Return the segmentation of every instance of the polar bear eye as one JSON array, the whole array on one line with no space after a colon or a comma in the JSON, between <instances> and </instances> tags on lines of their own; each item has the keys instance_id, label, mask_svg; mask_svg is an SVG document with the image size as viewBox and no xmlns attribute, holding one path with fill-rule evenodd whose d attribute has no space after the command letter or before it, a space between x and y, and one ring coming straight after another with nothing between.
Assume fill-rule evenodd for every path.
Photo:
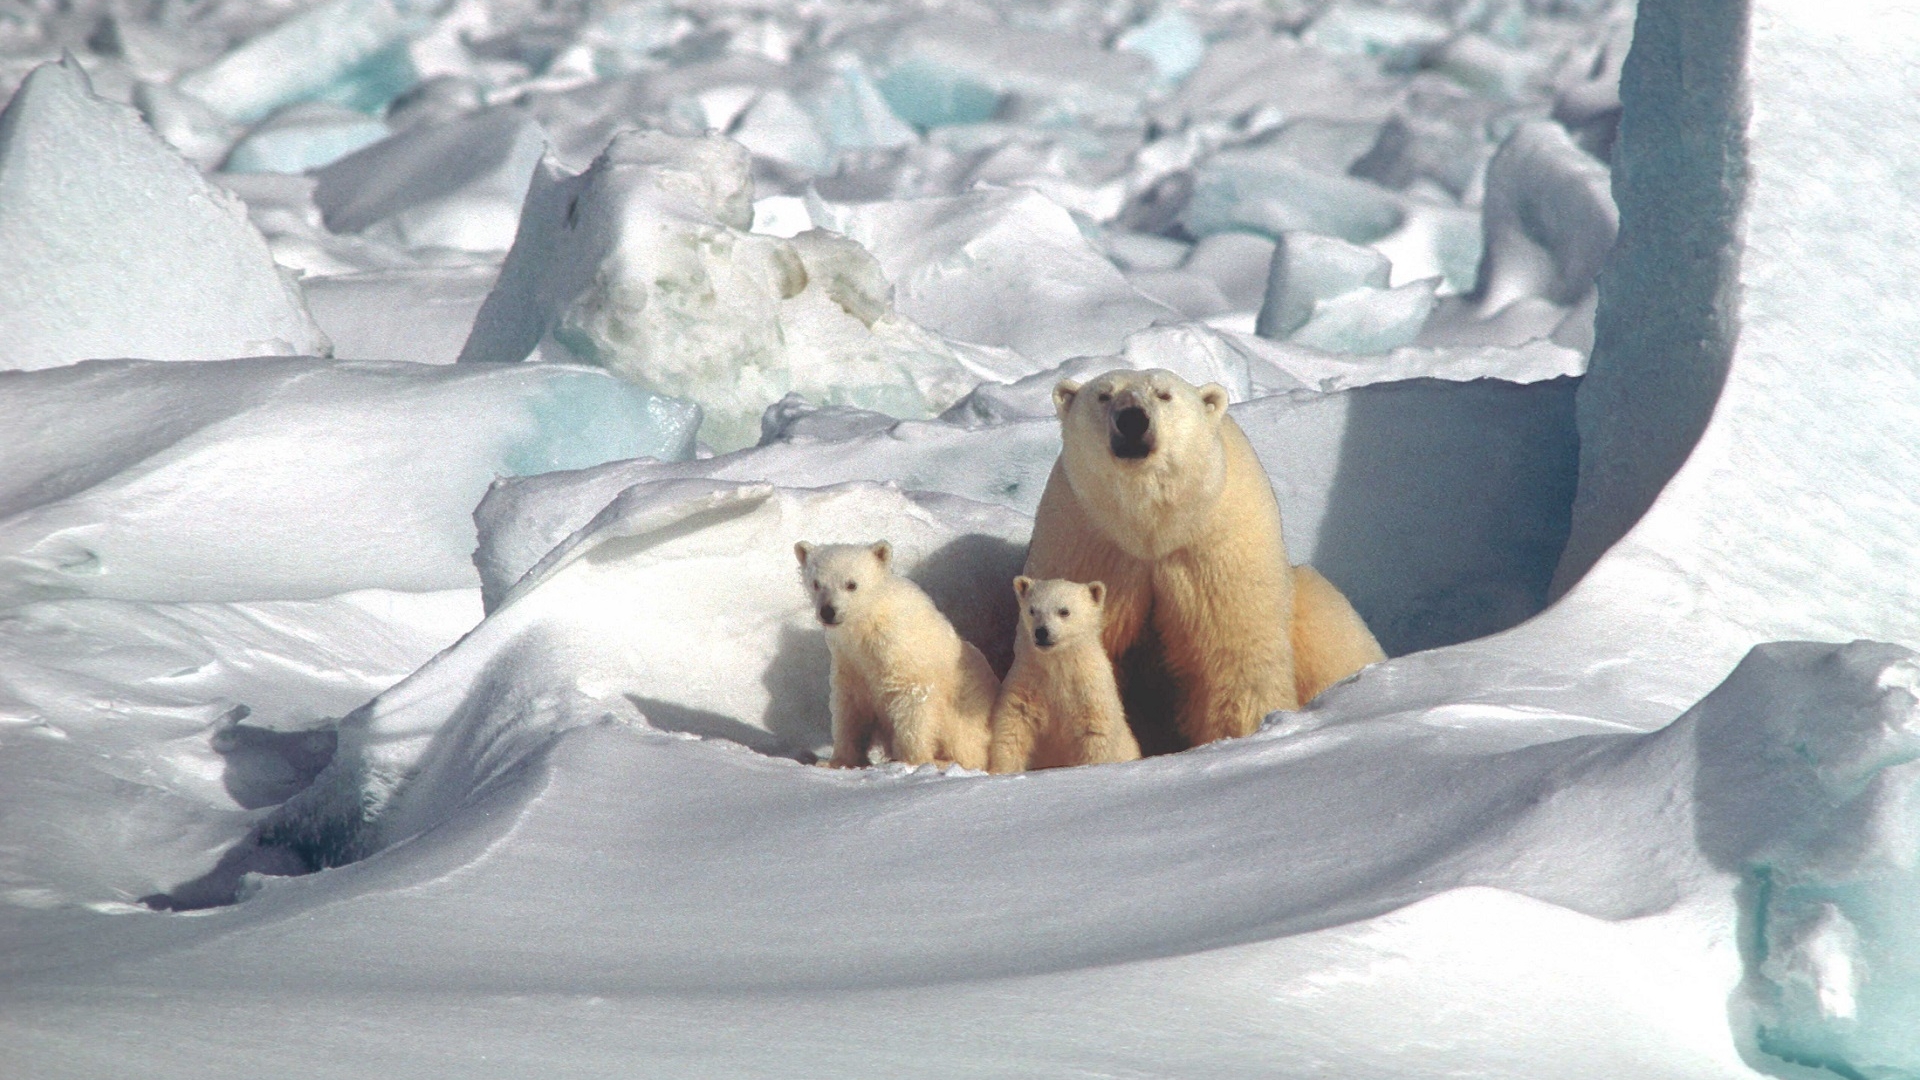
<instances>
[{"instance_id":1,"label":"polar bear eye","mask_svg":"<svg viewBox=\"0 0 1920 1080\"><path fill-rule=\"evenodd\" d=\"M1156 397L1163 402L1167 402L1171 401L1172 396L1170 392L1166 390L1156 391Z\"/></svg>"},{"instance_id":2,"label":"polar bear eye","mask_svg":"<svg viewBox=\"0 0 1920 1080\"><path fill-rule=\"evenodd\" d=\"M1059 609L1057 613L1060 618L1064 619L1070 617L1070 609Z\"/></svg>"},{"instance_id":3,"label":"polar bear eye","mask_svg":"<svg viewBox=\"0 0 1920 1080\"><path fill-rule=\"evenodd\" d=\"M844 586L847 591L855 591L857 588L857 583L850 580Z\"/></svg>"},{"instance_id":4,"label":"polar bear eye","mask_svg":"<svg viewBox=\"0 0 1920 1080\"><path fill-rule=\"evenodd\" d=\"M1103 403L1110 402L1112 398L1112 394L1109 392L1102 392L1097 395L1097 400Z\"/></svg>"}]
</instances>

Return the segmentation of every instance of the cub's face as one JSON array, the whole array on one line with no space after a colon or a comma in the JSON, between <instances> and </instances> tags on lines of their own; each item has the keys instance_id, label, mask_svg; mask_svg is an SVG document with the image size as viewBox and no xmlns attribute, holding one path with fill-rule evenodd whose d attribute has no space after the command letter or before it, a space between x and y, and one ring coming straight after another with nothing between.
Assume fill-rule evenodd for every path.
<instances>
[{"instance_id":1,"label":"cub's face","mask_svg":"<svg viewBox=\"0 0 1920 1080\"><path fill-rule=\"evenodd\" d=\"M1067 643L1091 637L1097 641L1103 627L1106 586L1101 582L1082 584L1061 579L1035 580L1023 576L1015 578L1014 587L1020 603L1020 619L1023 633L1036 648L1045 651Z\"/></svg>"},{"instance_id":2,"label":"cub's face","mask_svg":"<svg viewBox=\"0 0 1920 1080\"><path fill-rule=\"evenodd\" d=\"M1054 399L1067 445L1082 453L1098 446L1121 468L1149 467L1200 446L1214 444L1229 402L1228 392L1216 383L1196 388L1168 370L1155 369L1145 371L1123 370L1110 371L1082 385L1065 380L1055 387Z\"/></svg>"},{"instance_id":3,"label":"cub's face","mask_svg":"<svg viewBox=\"0 0 1920 1080\"><path fill-rule=\"evenodd\" d=\"M794 550L800 565L802 578L820 622L827 627L835 627L861 617L872 605L891 573L889 543L883 541L869 545L796 543Z\"/></svg>"}]
</instances>

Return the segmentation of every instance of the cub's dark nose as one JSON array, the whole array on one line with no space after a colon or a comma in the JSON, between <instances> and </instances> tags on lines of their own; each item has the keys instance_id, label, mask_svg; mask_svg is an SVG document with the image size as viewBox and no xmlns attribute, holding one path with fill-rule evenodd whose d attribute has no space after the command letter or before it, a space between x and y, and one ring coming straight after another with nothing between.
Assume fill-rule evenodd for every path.
<instances>
[{"instance_id":1,"label":"cub's dark nose","mask_svg":"<svg viewBox=\"0 0 1920 1080\"><path fill-rule=\"evenodd\" d=\"M1149 437L1150 420L1144 408L1137 406L1126 406L1112 413L1110 447L1116 457L1134 459L1146 457L1152 451L1152 443Z\"/></svg>"},{"instance_id":2,"label":"cub's dark nose","mask_svg":"<svg viewBox=\"0 0 1920 1080\"><path fill-rule=\"evenodd\" d=\"M1043 648L1048 647L1053 643L1053 639L1051 631L1045 626L1035 627L1033 634L1036 645Z\"/></svg>"},{"instance_id":3,"label":"cub's dark nose","mask_svg":"<svg viewBox=\"0 0 1920 1080\"><path fill-rule=\"evenodd\" d=\"M817 614L821 622L829 627L837 624L837 610L833 605L827 604L819 607Z\"/></svg>"}]
</instances>

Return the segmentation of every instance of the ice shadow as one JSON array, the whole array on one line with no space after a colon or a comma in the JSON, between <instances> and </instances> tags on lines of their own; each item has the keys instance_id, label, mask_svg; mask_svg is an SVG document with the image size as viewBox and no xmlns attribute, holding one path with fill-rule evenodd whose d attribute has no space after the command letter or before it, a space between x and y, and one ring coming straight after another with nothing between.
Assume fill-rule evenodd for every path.
<instances>
[{"instance_id":1,"label":"ice shadow","mask_svg":"<svg viewBox=\"0 0 1920 1080\"><path fill-rule=\"evenodd\" d=\"M1390 656L1440 647L1504 631L1543 610L1570 526L1580 452L1573 404L1579 379L1563 377L1524 385L1489 378L1460 383L1426 378L1370 385L1305 402L1290 419L1307 428L1338 426L1338 455L1321 506L1307 509L1317 520L1308 560L1346 594ZM1288 464L1284 452L1269 462L1269 472L1283 472Z\"/></svg>"},{"instance_id":2,"label":"ice shadow","mask_svg":"<svg viewBox=\"0 0 1920 1080\"><path fill-rule=\"evenodd\" d=\"M252 712L242 704L228 713L223 724L212 734L211 748L223 758L222 785L240 807L251 810L281 803L308 785L333 760L339 737L333 726L283 732L242 723Z\"/></svg>"},{"instance_id":3,"label":"ice shadow","mask_svg":"<svg viewBox=\"0 0 1920 1080\"><path fill-rule=\"evenodd\" d=\"M808 738L797 743L791 742L780 733L765 729L722 714L628 693L623 695L646 719L649 724L658 729L732 741L762 754L809 763L816 762L817 756L810 747L812 740Z\"/></svg>"}]
</instances>

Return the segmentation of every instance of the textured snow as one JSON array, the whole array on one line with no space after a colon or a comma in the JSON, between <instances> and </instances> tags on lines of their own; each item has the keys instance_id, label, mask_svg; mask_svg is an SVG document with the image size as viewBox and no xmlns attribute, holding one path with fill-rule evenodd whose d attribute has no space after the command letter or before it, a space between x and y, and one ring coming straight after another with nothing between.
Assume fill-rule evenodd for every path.
<instances>
[{"instance_id":1,"label":"textured snow","mask_svg":"<svg viewBox=\"0 0 1920 1080\"><path fill-rule=\"evenodd\" d=\"M283 277L237 201L199 176L126 107L95 97L78 63L66 62L37 67L0 115L0 369L39 369L91 358L130 357L161 360L209 360L256 355L325 354L329 344L305 310L297 287Z\"/></svg>"}]
</instances>

